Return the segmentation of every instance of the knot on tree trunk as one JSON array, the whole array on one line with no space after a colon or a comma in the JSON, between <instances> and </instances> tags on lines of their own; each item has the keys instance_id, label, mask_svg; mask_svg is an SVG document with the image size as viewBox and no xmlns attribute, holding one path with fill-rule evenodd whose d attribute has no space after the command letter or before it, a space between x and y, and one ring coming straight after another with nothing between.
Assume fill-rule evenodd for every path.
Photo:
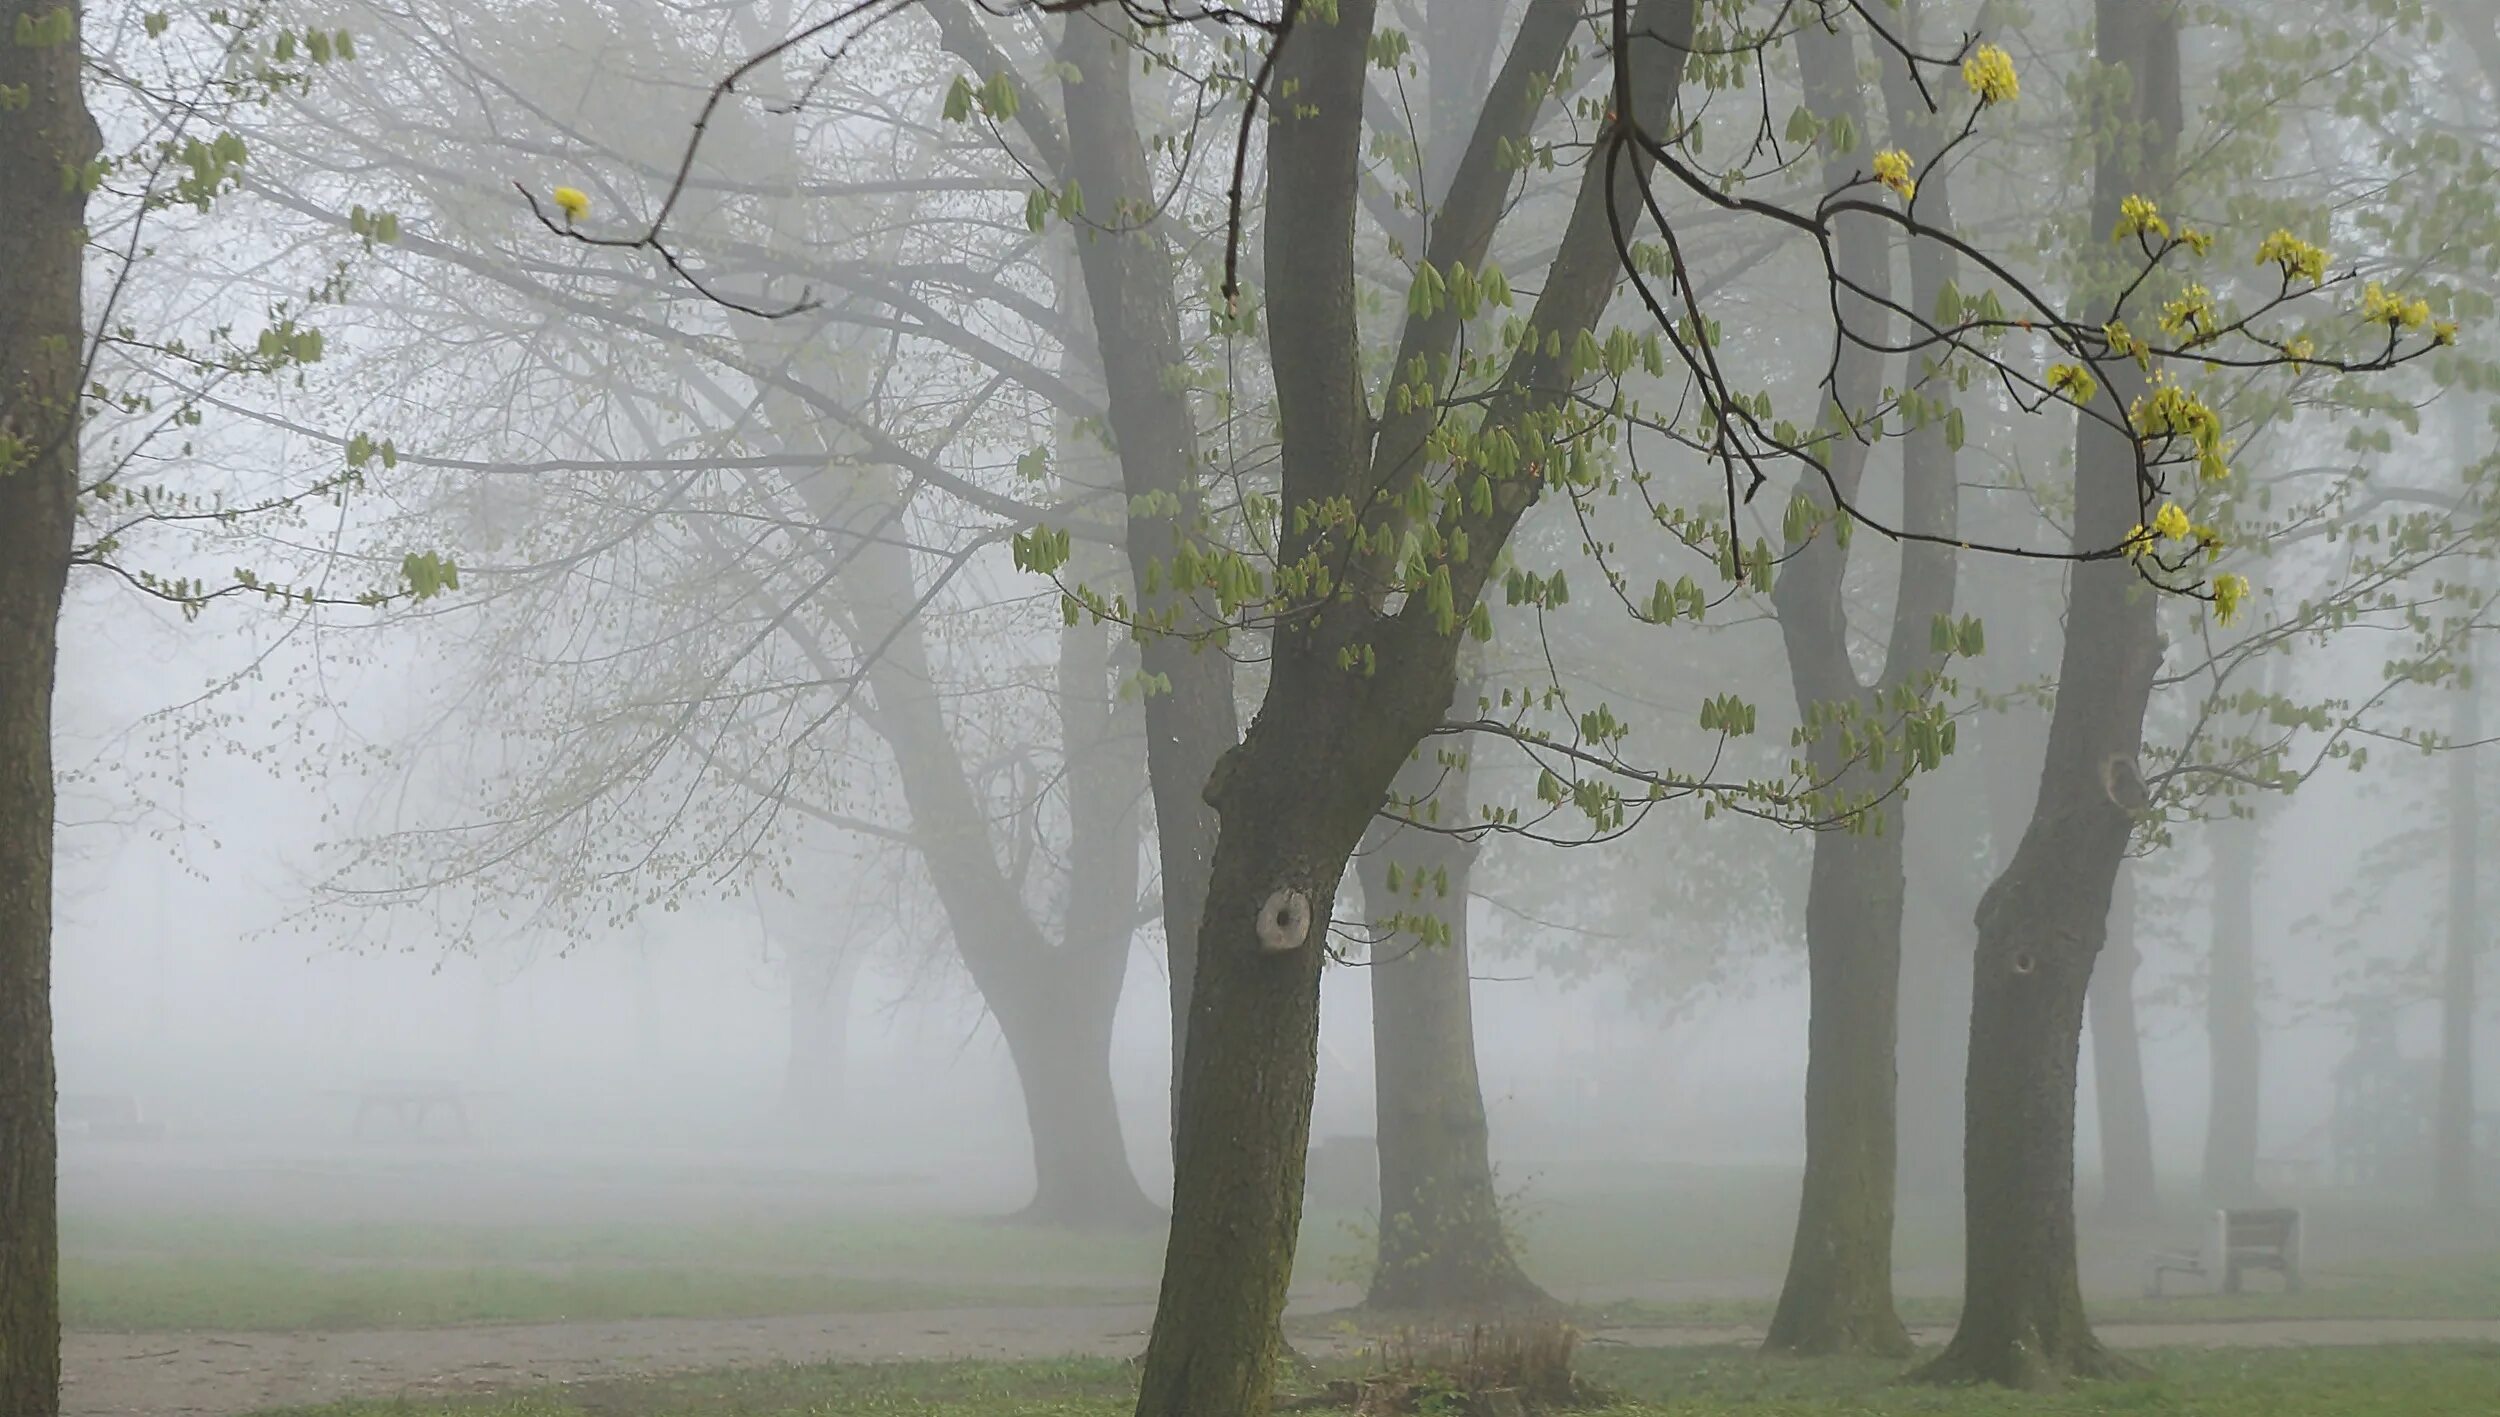
<instances>
[{"instance_id":1,"label":"knot on tree trunk","mask_svg":"<svg viewBox=\"0 0 2500 1417\"><path fill-rule=\"evenodd\" d=\"M1280 886L1269 894L1260 907L1256 928L1257 937L1263 950L1272 953L1285 953L1299 948L1308 940L1311 924L1311 908L1309 896L1299 889Z\"/></svg>"}]
</instances>

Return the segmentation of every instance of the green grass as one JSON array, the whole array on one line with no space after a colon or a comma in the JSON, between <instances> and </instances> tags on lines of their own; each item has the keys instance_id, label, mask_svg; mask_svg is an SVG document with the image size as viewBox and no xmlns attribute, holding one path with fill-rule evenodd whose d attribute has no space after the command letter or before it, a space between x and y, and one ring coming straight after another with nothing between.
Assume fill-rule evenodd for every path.
<instances>
[{"instance_id":1,"label":"green grass","mask_svg":"<svg viewBox=\"0 0 2500 1417\"><path fill-rule=\"evenodd\" d=\"M1852 1361L1774 1362L1727 1350L1596 1351L1583 1364L1588 1375L1624 1399L1609 1411L1624 1417L2104 1417L2489 1417L2500 1389L2500 1345L2440 1346L2161 1354L2149 1359L2149 1378L2038 1394L1923 1387L1900 1382L1898 1365ZM354 1403L288 1410L284 1417L824 1417L879 1414L914 1417L1128 1417L1135 1374L1125 1363L1082 1362L1041 1365L944 1364L788 1368L576 1386L557 1393L416 1402Z\"/></svg>"},{"instance_id":2,"label":"green grass","mask_svg":"<svg viewBox=\"0 0 2500 1417\"><path fill-rule=\"evenodd\" d=\"M816 1313L860 1313L1027 1304L1076 1306L1145 1299L1151 1290L1102 1290L1051 1284L954 1285L798 1271L765 1273L650 1266L523 1267L486 1265L355 1267L187 1256L129 1261L64 1260L64 1323L71 1329L124 1331L178 1329L280 1331L439 1326L470 1323L689 1317L733 1318Z\"/></svg>"}]
</instances>

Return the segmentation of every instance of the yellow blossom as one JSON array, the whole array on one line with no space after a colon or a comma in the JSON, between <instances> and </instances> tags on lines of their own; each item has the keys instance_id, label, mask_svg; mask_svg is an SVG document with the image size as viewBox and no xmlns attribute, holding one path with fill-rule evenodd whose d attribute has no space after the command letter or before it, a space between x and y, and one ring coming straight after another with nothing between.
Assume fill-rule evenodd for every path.
<instances>
[{"instance_id":1,"label":"yellow blossom","mask_svg":"<svg viewBox=\"0 0 2500 1417\"><path fill-rule=\"evenodd\" d=\"M2158 378L2153 391L2134 400L2129 413L2142 441L2187 437L2196 449L2201 479L2214 482L2228 476L2227 456L2229 449L2222 438L2222 418L2200 397L2167 378Z\"/></svg>"},{"instance_id":2,"label":"yellow blossom","mask_svg":"<svg viewBox=\"0 0 2500 1417\"><path fill-rule=\"evenodd\" d=\"M2152 532L2139 522L2133 526L2121 547L2130 560L2139 560L2152 549L2155 539Z\"/></svg>"},{"instance_id":3,"label":"yellow blossom","mask_svg":"<svg viewBox=\"0 0 2500 1417\"><path fill-rule=\"evenodd\" d=\"M2315 339L2307 335L2299 335L2284 343L2283 351L2295 366L2302 364L2314 358L2316 351Z\"/></svg>"},{"instance_id":4,"label":"yellow blossom","mask_svg":"<svg viewBox=\"0 0 2500 1417\"><path fill-rule=\"evenodd\" d=\"M1963 75L1968 86L1984 105L2010 102L2019 96L2019 78L2010 55L2002 48L1993 44L1982 44L1964 62Z\"/></svg>"},{"instance_id":5,"label":"yellow blossom","mask_svg":"<svg viewBox=\"0 0 2500 1417\"><path fill-rule=\"evenodd\" d=\"M2381 283L2373 281L2366 285L2363 302L2363 313L2365 321L2418 330L2430 322L2430 308L2426 300L2407 298L2399 293L2388 291Z\"/></svg>"},{"instance_id":6,"label":"yellow blossom","mask_svg":"<svg viewBox=\"0 0 2500 1417\"><path fill-rule=\"evenodd\" d=\"M2261 243L2256 254L2255 265L2274 264L2280 268L2286 281L2297 279L2316 285L2324 280L2329 259L2326 250L2279 228Z\"/></svg>"},{"instance_id":7,"label":"yellow blossom","mask_svg":"<svg viewBox=\"0 0 2500 1417\"><path fill-rule=\"evenodd\" d=\"M2141 367L2150 369L2150 350L2136 339L2123 321L2112 321L2104 326L2104 337L2112 354L2132 356Z\"/></svg>"},{"instance_id":8,"label":"yellow blossom","mask_svg":"<svg viewBox=\"0 0 2500 1417\"><path fill-rule=\"evenodd\" d=\"M2169 224L2160 214L2156 202L2139 195L2129 195L2122 200L2120 221L2112 239L2123 240L2129 236L2147 236L2156 241L2167 241L2171 233Z\"/></svg>"},{"instance_id":9,"label":"yellow blossom","mask_svg":"<svg viewBox=\"0 0 2500 1417\"><path fill-rule=\"evenodd\" d=\"M2442 346L2452 346L2456 344L2460 333L2460 327L2457 321L2437 321L2432 326L2432 335L2435 342Z\"/></svg>"},{"instance_id":10,"label":"yellow blossom","mask_svg":"<svg viewBox=\"0 0 2500 1417\"><path fill-rule=\"evenodd\" d=\"M2191 522L2186 512L2175 502L2165 502L2156 516L2153 525L2154 530L2167 539L2185 539L2191 532Z\"/></svg>"},{"instance_id":11,"label":"yellow blossom","mask_svg":"<svg viewBox=\"0 0 2500 1417\"><path fill-rule=\"evenodd\" d=\"M1873 159L1873 171L1877 180L1907 200L1915 195L1916 183L1910 176L1914 160L1904 151L1894 147L1877 151Z\"/></svg>"},{"instance_id":12,"label":"yellow blossom","mask_svg":"<svg viewBox=\"0 0 2500 1417\"><path fill-rule=\"evenodd\" d=\"M2165 304L2158 322L2163 332L2175 336L2186 336L2192 343L2210 337L2220 322L2210 292L2203 284L2192 284L2177 297Z\"/></svg>"},{"instance_id":13,"label":"yellow blossom","mask_svg":"<svg viewBox=\"0 0 2500 1417\"><path fill-rule=\"evenodd\" d=\"M576 222L586 216L590 207L590 201L586 193L575 187L559 186L553 189L552 198L555 205L564 215L568 223Z\"/></svg>"},{"instance_id":14,"label":"yellow blossom","mask_svg":"<svg viewBox=\"0 0 2500 1417\"><path fill-rule=\"evenodd\" d=\"M2228 627L2235 619L2250 588L2246 577L2236 573L2226 573L2215 578L2212 586L2213 598L2219 622Z\"/></svg>"},{"instance_id":15,"label":"yellow blossom","mask_svg":"<svg viewBox=\"0 0 2500 1417\"><path fill-rule=\"evenodd\" d=\"M2200 229L2183 227L2178 231L2179 239L2191 249L2199 257L2209 254L2214 239L2211 233Z\"/></svg>"},{"instance_id":16,"label":"yellow blossom","mask_svg":"<svg viewBox=\"0 0 2500 1417\"><path fill-rule=\"evenodd\" d=\"M2097 381L2091 371L2079 365L2060 362L2051 366L2045 373L2045 385L2052 393L2061 394L2078 405L2090 404L2097 391Z\"/></svg>"}]
</instances>

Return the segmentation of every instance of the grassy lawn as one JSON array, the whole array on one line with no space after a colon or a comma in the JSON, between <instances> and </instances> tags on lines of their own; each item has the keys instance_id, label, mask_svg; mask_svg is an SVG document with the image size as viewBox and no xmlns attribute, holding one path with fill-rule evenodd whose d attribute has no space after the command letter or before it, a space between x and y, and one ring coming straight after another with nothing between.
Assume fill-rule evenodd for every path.
<instances>
[{"instance_id":1,"label":"grassy lawn","mask_svg":"<svg viewBox=\"0 0 2500 1417\"><path fill-rule=\"evenodd\" d=\"M2488 1417L2500 1388L2500 1345L2165 1354L2152 1359L2149 1379L2042 1394L1930 1389L1900 1383L1898 1366L1845 1361L1779 1363L1729 1351L1605 1351L1589 1356L1583 1371L1623 1399L1606 1411L1628 1417L1911 1417L2083 1417L2087 1414L2162 1414L2166 1417ZM911 1417L1126 1417L1130 1410L1133 1370L1117 1362L1043 1365L968 1364L793 1368L581 1386L555 1393L425 1402L394 1401L287 1410L285 1417L829 1417L833 1414L907 1414Z\"/></svg>"}]
</instances>

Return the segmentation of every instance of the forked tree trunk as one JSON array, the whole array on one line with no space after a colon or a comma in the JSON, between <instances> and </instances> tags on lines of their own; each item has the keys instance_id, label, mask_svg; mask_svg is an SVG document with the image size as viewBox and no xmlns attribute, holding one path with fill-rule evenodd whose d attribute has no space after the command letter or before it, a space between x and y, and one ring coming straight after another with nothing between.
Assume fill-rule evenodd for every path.
<instances>
[{"instance_id":1,"label":"forked tree trunk","mask_svg":"<svg viewBox=\"0 0 2500 1417\"><path fill-rule=\"evenodd\" d=\"M1473 1026L1467 911L1475 845L1450 836L1400 827L1385 816L1375 820L1357 862L1374 940L1371 981L1380 1200L1377 1256L1365 1304L1382 1312L1478 1315L1551 1305L1552 1301L1521 1269L1506 1229L1493 1174ZM1443 772L1429 742L1392 793L1419 820L1472 821L1463 768ZM1447 940L1427 943L1410 923L1422 915L1444 924ZM1436 820L1409 799L1425 792L1441 808ZM1472 703L1474 693L1462 688L1458 700Z\"/></svg>"},{"instance_id":2,"label":"forked tree trunk","mask_svg":"<svg viewBox=\"0 0 2500 1417\"><path fill-rule=\"evenodd\" d=\"M2477 879L2485 861L2480 848L2479 754L2471 749L2460 752L2450 772L2447 949L2442 986L2442 1046L2434 1148L2434 1200L2441 1210L2453 1215L2472 1211L2477 1205L2478 1178L2475 1173L2474 1035L2477 1011L2476 956L2486 941ZM2455 691L2453 737L2460 744L2480 743L2485 733L2480 700L2487 687L2474 672L2486 658L2477 645L2468 660L2468 679Z\"/></svg>"},{"instance_id":3,"label":"forked tree trunk","mask_svg":"<svg viewBox=\"0 0 2500 1417\"><path fill-rule=\"evenodd\" d=\"M2257 1198L2262 1043L2254 916L2261 833L2256 821L2234 818L2212 823L2213 883L2213 931L2206 1000L2210 1066L2210 1099L2202 1185L2207 1200L2217 1206L2247 1205Z\"/></svg>"},{"instance_id":4,"label":"forked tree trunk","mask_svg":"<svg viewBox=\"0 0 2500 1417\"><path fill-rule=\"evenodd\" d=\"M1791 1260L1764 1347L1782 1352L1905 1355L1911 1346L1893 1300L1892 1265L1898 1161L1897 1072L1906 818L1915 812L1915 791L1869 830L1829 831L1814 840L1806 923L1810 994L1806 1096L1806 1161ZM1789 567L1773 592L1801 716L1858 702L1879 719L1898 692L1923 692L1922 677L1940 665L1932 628L1954 605L1956 565L1948 548L1959 513L1955 456L1938 406L1916 422L1903 439L1903 521L1932 542L1905 542L1881 675L1870 687L1852 664L1846 589L1848 555L1830 491L1805 478L1824 523L1791 544ZM1891 258L1885 229L1868 220L1839 223L1834 252L1846 289L1838 309L1860 345L1844 341L1836 361L1823 470L1840 496L1855 500L1870 444L1852 430L1881 397ZM1846 33L1806 25L1797 39L1805 89L1817 114L1869 130L1855 46ZM1889 123L1901 143L1924 152L1938 140L1922 95L1882 56ZM1879 773L1851 762L1836 730L1818 735L1808 750L1820 777L1880 799L1886 786ZM1950 287L1954 262L1941 242L1912 247L1912 309L1931 309ZM1950 227L1944 176L1926 182L1924 219ZM1854 179L1856 157L1835 149L1826 153L1823 176L1833 189ZM1922 367L1905 379L1940 406L1951 394Z\"/></svg>"},{"instance_id":5,"label":"forked tree trunk","mask_svg":"<svg viewBox=\"0 0 2500 1417\"><path fill-rule=\"evenodd\" d=\"M1448 713L1457 643L1499 551L1539 495L1532 476L1486 477L1484 502L1443 504L1480 551L1443 556L1433 570L1448 599L1418 594L1389 609L1389 585L1320 510L1334 501L1360 507L1365 545L1396 545L1403 487L1422 474L1433 401L1374 415L1365 390L1354 244L1363 134L1361 114L1376 8L1372 0L1307 7L1280 45L1271 80L1288 100L1267 105L1266 319L1271 344L1292 356L1273 361L1283 513L1280 565L1345 565L1352 576L1277 619L1269 684L1249 732L1218 766L1206 790L1220 821L1181 1076L1173 1216L1158 1310L1140 1381L1139 1417L1263 1417L1269 1407L1281 1316L1295 1248L1316 1067L1321 942L1348 859L1417 745ZM1563 354L1595 328L1622 277L1611 230L1637 223L1648 150L1610 140L1611 161L1585 167L1570 219L1529 318L1552 342L1524 341L1481 414L1485 427L1519 438L1547 425L1572 377ZM1506 154L1525 138L1579 11L1562 0L1538 0L1522 28L1558 41L1530 63L1525 38L1514 42L1425 255L1437 264L1481 266L1511 190ZM1641 0L1616 71L1620 121L1664 134L1692 48L1695 0ZM1396 369L1444 358L1458 339L1454 310L1409 313Z\"/></svg>"},{"instance_id":6,"label":"forked tree trunk","mask_svg":"<svg viewBox=\"0 0 2500 1417\"><path fill-rule=\"evenodd\" d=\"M2101 1213L2109 1220L2142 1223L2159 1217L2159 1198L2133 983L2141 959L2135 943L2136 904L2133 866L2123 868L2115 889L2103 958L2091 982L2088 999L2102 1163Z\"/></svg>"},{"instance_id":7,"label":"forked tree trunk","mask_svg":"<svg viewBox=\"0 0 2500 1417\"><path fill-rule=\"evenodd\" d=\"M1990 871L1970 824L1984 819L1984 760L1994 747L1990 724L1981 724L1977 752L1967 731L1959 753L1919 788L1919 808L1904 825L1905 882L1897 1078L1898 1189L1905 1201L1934 1203L1943 1198L1958 1201L1962 1144L1961 1087L1964 1071L1973 942L1971 916ZM1992 638L1998 627L1992 615L1987 622Z\"/></svg>"},{"instance_id":8,"label":"forked tree trunk","mask_svg":"<svg viewBox=\"0 0 2500 1417\"><path fill-rule=\"evenodd\" d=\"M2086 997L2143 787L2140 766L2144 716L2161 655L2156 598L2122 557L2074 564L2056 704L2037 804L2013 860L1980 903L1966 1103L1966 1274L1961 1321L1945 1352L1920 1371L1931 1381L1988 1381L2023 1388L2134 1370L2091 1333L2080 1293L2074 1207L2074 1135L2077 1071ZM2116 228L2125 196L2161 195L2182 125L2177 11L2169 0L2097 0L2096 35L2105 96L2093 129L2099 149L2089 233L2097 241ZM2143 516L2137 487L2141 453L2111 421L2078 418L2073 538L2077 551L2101 551L2120 544ZM2101 410L2116 415L2144 386L2129 363L2103 362ZM2121 259L2108 246L2085 267L2109 291L2123 283Z\"/></svg>"}]
</instances>

